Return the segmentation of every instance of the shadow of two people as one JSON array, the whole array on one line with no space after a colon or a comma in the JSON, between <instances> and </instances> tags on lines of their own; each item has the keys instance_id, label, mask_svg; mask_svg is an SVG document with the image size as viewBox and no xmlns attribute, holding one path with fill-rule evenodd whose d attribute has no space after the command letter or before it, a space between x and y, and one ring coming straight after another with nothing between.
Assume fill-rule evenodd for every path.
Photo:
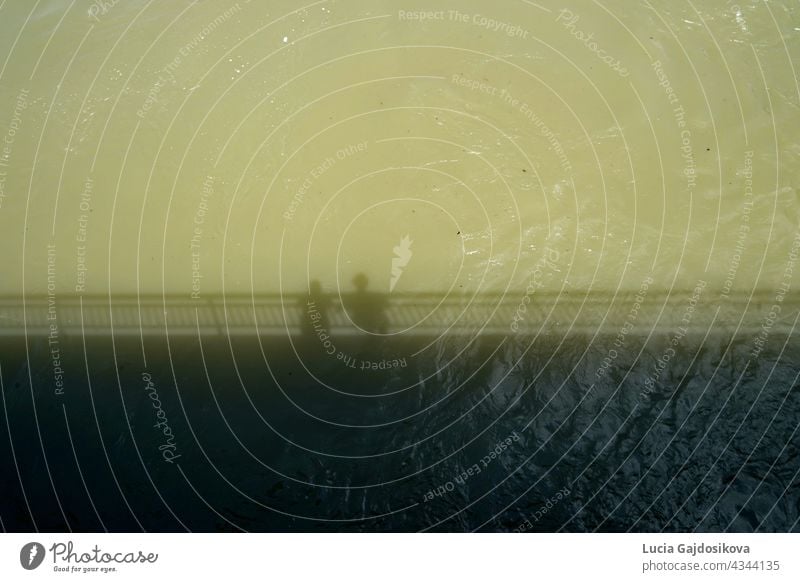
<instances>
[{"instance_id":1,"label":"shadow of two people","mask_svg":"<svg viewBox=\"0 0 800 582\"><path fill-rule=\"evenodd\" d=\"M372 291L368 291L369 279L364 273L358 273L352 280L355 290L349 293L341 295L341 307L350 323L361 332L370 335L383 335L387 333L389 328L388 308L389 303L387 294ZM304 334L319 335L320 330L332 336L330 324L330 312L336 308L334 300L330 294L323 293L321 283L317 280L311 280L309 287L309 292L304 311Z\"/></svg>"}]
</instances>

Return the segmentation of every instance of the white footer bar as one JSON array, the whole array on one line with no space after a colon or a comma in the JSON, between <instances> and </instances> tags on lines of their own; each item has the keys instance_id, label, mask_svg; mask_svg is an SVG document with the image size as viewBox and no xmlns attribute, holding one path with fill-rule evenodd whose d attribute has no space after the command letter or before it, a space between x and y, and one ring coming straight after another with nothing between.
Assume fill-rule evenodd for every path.
<instances>
[{"instance_id":1,"label":"white footer bar","mask_svg":"<svg viewBox=\"0 0 800 582\"><path fill-rule=\"evenodd\" d=\"M384 581L417 581L608 580L669 580L770 581L800 579L800 536L787 534L346 534L6 534L0 535L0 579L7 580L218 580Z\"/></svg>"}]
</instances>

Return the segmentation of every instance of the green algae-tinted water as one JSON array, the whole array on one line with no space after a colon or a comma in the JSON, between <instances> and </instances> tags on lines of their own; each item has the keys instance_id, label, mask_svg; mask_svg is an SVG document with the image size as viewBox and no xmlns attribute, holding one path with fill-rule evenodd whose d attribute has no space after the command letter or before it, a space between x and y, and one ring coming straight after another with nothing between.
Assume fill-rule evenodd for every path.
<instances>
[{"instance_id":1,"label":"green algae-tinted water","mask_svg":"<svg viewBox=\"0 0 800 582\"><path fill-rule=\"evenodd\" d=\"M0 2L0 370L5 430L0 430L0 524L5 530L506 531L792 531L798 523L796 296L798 251L798 9L789 2L450 2L329 1L86 2Z\"/></svg>"}]
</instances>

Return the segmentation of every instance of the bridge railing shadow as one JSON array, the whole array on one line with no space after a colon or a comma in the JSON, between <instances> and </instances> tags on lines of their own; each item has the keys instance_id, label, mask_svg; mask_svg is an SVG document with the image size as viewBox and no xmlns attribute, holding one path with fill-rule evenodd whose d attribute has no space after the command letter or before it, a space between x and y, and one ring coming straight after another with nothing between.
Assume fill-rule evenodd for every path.
<instances>
[{"instance_id":1,"label":"bridge railing shadow","mask_svg":"<svg viewBox=\"0 0 800 582\"><path fill-rule=\"evenodd\" d=\"M380 336L490 333L512 335L548 332L614 334L633 320L635 324L629 333L649 333L654 329L668 333L675 330L691 314L688 331L704 331L711 326L720 331L759 331L776 304L774 293L764 292L720 297L709 293L692 304L692 291L667 293L652 291L638 304L634 292L547 293L539 292L529 295L517 290L506 293L452 294L430 292L410 293L325 293L312 291L307 293L206 295L197 299L185 294L163 295L56 295L0 296L0 336L70 334L249 335L301 335L315 332L315 326L335 335L373 334ZM770 331L789 331L800 306L798 293L784 296Z\"/></svg>"}]
</instances>

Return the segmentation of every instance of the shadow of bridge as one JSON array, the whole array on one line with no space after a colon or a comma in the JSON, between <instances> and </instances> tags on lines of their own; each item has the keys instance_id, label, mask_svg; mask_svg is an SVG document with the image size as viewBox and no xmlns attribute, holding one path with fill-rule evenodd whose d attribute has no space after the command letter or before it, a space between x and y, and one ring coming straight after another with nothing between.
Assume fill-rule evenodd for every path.
<instances>
[{"instance_id":1,"label":"shadow of bridge","mask_svg":"<svg viewBox=\"0 0 800 582\"><path fill-rule=\"evenodd\" d=\"M373 334L381 336L416 335L430 336L475 334L526 335L545 333L582 334L616 334L624 325L631 334L670 333L685 324L688 332L758 333L777 303L772 293L714 296L710 291L697 299L689 292L650 292L643 301L632 292L537 293L526 295L524 291L473 294L419 293L387 294L357 291L346 294L326 294L312 287L311 293L208 295L196 299L188 295L76 295L0 296L0 336L65 334L70 335L239 335L290 336L312 334L323 328L328 334L338 336ZM797 295L785 296L770 331L789 330L800 307Z\"/></svg>"}]
</instances>

